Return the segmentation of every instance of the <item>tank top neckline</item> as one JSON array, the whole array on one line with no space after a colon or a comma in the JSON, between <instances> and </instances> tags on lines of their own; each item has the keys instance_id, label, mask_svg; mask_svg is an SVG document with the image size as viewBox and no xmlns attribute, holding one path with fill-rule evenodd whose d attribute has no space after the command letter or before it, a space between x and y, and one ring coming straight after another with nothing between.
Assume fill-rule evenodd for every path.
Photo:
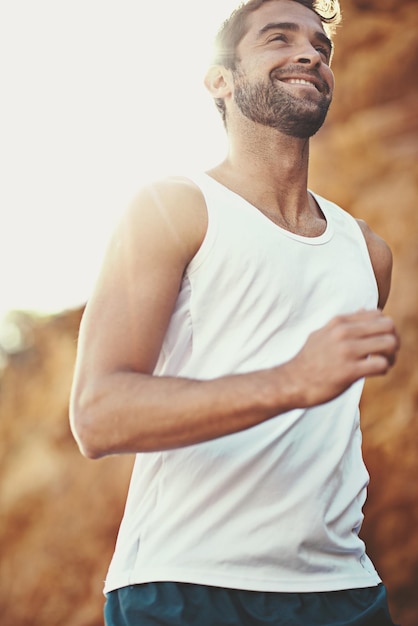
<instances>
[{"instance_id":1,"label":"tank top neckline","mask_svg":"<svg viewBox=\"0 0 418 626\"><path fill-rule=\"evenodd\" d=\"M318 236L312 237L305 236L294 233L278 225L274 222L253 204L240 195L224 185L204 171L205 178L229 195L242 201L252 212L256 212L260 219L267 223L278 232L291 239L310 245L321 245L328 242L332 237L333 233L332 220L329 212L325 206L326 202L324 199L308 189L309 194L313 197L324 217L326 222L326 226L324 232Z\"/></svg>"}]
</instances>

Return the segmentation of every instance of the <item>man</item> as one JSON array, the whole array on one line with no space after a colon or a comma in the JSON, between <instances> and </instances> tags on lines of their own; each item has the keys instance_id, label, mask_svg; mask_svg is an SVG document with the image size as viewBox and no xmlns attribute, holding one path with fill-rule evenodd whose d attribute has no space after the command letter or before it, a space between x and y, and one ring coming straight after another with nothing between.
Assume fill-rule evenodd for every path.
<instances>
[{"instance_id":1,"label":"man","mask_svg":"<svg viewBox=\"0 0 418 626\"><path fill-rule=\"evenodd\" d=\"M331 28L338 19L338 6L332 5L333 19L321 11L320 2L292 0L252 0L234 13L218 35L218 57L206 76L206 84L224 118L230 146L226 160L206 174L162 181L143 189L125 214L109 248L99 280L83 317L71 404L72 427L83 454L92 458L124 453L137 453L124 517L106 583L105 622L109 625L232 625L382 626L391 624L385 591L359 537L368 476L362 458L358 408L364 377L384 375L394 363L398 342L394 323L380 312L388 297L392 262L389 248L363 222L358 223L342 209L307 190L309 139L323 124L333 91Z\"/></svg>"}]
</instances>

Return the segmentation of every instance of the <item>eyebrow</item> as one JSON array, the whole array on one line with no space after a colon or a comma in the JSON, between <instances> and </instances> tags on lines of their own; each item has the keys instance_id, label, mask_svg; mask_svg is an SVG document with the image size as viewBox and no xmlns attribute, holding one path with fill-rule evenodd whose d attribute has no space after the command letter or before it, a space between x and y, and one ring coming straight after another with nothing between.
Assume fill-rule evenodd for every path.
<instances>
[{"instance_id":1,"label":"eyebrow","mask_svg":"<svg viewBox=\"0 0 418 626\"><path fill-rule=\"evenodd\" d=\"M261 37L268 32L272 30L283 30L287 31L296 32L300 31L300 27L297 23L289 22L272 22L267 24L259 31L257 35L257 39ZM321 31L318 31L313 34L317 39L321 41L328 46L332 53L333 45L331 40Z\"/></svg>"}]
</instances>

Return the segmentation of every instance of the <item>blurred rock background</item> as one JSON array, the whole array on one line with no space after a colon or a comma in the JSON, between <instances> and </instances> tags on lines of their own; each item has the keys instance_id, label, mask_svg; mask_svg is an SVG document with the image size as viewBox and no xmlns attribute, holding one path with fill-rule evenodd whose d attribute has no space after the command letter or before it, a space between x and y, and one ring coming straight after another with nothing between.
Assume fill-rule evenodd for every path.
<instances>
[{"instance_id":1,"label":"blurred rock background","mask_svg":"<svg viewBox=\"0 0 418 626\"><path fill-rule=\"evenodd\" d=\"M386 311L395 318L402 337L402 348L396 368L385 378L367 381L362 407L364 454L371 476L365 523L362 531L368 550L387 586L394 619L404 626L418 625L418 421L418 209L418 99L417 78L418 56L418 3L414 0L343 0L344 24L338 31L333 67L337 81L336 97L326 125L313 141L310 186L363 219L392 246L394 254L393 289ZM39 317L22 312L12 314L3 333L0 382L0 622L6 626L96 626L102 625L102 586L123 509L133 458L129 457L89 461L80 456L68 427L68 401L81 309L49 317Z\"/></svg>"}]
</instances>

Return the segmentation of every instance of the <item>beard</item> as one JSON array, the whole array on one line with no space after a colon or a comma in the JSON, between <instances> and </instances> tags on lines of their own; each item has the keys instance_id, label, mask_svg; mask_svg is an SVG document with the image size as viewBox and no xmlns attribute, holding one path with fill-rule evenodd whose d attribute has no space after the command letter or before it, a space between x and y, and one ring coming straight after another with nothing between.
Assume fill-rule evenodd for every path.
<instances>
[{"instance_id":1,"label":"beard","mask_svg":"<svg viewBox=\"0 0 418 626\"><path fill-rule=\"evenodd\" d=\"M322 80L321 92L318 91L317 97L312 99L309 95L302 98L294 95L281 84L277 77L280 76L280 70L272 73L267 83L261 80L254 83L249 82L245 73L239 69L233 71L235 92L235 101L242 114L252 121L275 129L289 136L297 138L310 138L320 129L324 122L331 102L331 97L329 85ZM286 75L293 71L296 77L301 71L300 67L286 70ZM310 73L305 71L303 75Z\"/></svg>"}]
</instances>

